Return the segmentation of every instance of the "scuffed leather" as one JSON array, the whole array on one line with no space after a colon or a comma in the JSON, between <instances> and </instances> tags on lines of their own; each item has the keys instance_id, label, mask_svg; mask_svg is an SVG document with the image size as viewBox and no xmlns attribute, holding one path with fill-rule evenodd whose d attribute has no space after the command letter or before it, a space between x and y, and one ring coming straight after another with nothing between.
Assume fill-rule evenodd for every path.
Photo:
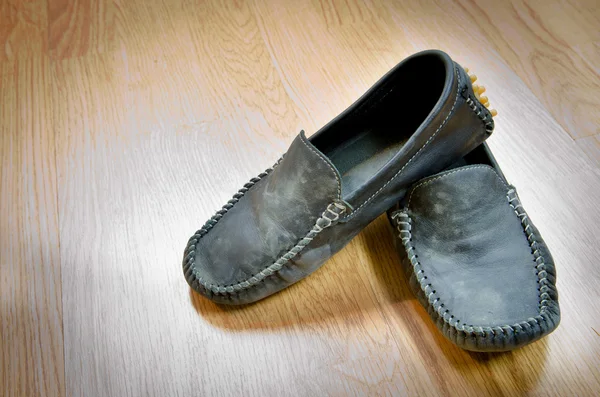
<instances>
[{"instance_id":1,"label":"scuffed leather","mask_svg":"<svg viewBox=\"0 0 600 397\"><path fill-rule=\"evenodd\" d=\"M339 198L339 184L336 173L325 160L313 149L308 145L302 132L293 142L279 165L265 178L256 183L196 245L195 272L210 284L226 286L241 282L251 277L272 263L281 255L292 247L309 231L328 204ZM264 288L270 284L264 281L260 288Z\"/></svg>"},{"instance_id":2,"label":"scuffed leather","mask_svg":"<svg viewBox=\"0 0 600 397\"><path fill-rule=\"evenodd\" d=\"M369 194L362 195L362 201L350 202L355 210L344 217L336 226L325 230L300 254L298 259L303 261L305 257L319 257L323 262L341 249L372 221L403 198L408 188L416 181L426 176L434 174L444 169L479 145L489 136L480 120L466 103L466 95L472 92L472 87L467 75L461 67L456 64L456 72L462 76L453 80L451 93L430 116L407 144L391 167L387 169L385 175L371 184ZM424 144L435 134L434 138L426 145ZM368 198L375 194L374 198L367 202ZM407 164L403 171L398 173Z\"/></svg>"},{"instance_id":3,"label":"scuffed leather","mask_svg":"<svg viewBox=\"0 0 600 397\"><path fill-rule=\"evenodd\" d=\"M530 223L526 231L535 237L536 246L544 260L547 284L541 285L532 248L520 218L510 204L507 195L511 188L500 174L489 165L472 165L454 169L425 179L416 184L407 195L407 206L404 211L410 218L410 228L401 223L394 232L403 265L410 277L412 288L446 337L464 349L479 351L499 351L510 350L536 340L549 333L558 326L560 314L556 289L554 262L536 227ZM415 250L411 253L401 241L402 233L398 230L410 230L410 240L407 244ZM544 301L546 308L540 312L542 291L549 295ZM418 275L409 257L414 255L420 269ZM465 326L470 327L467 333L460 329Z\"/></svg>"},{"instance_id":4,"label":"scuffed leather","mask_svg":"<svg viewBox=\"0 0 600 397\"><path fill-rule=\"evenodd\" d=\"M311 228L329 203L341 199L339 175L328 160L301 134L292 144L281 163L273 172L258 182L197 242L193 241L194 261L191 268L184 266L186 277L192 288L218 303L237 304L250 303L270 295L309 275L341 249L366 226L404 196L408 187L418 179L440 171L484 141L489 135L480 119L466 103L466 98L473 93L469 78L462 68L441 52L435 52L443 55L448 65L447 83L442 96L427 118L388 164L359 189L348 206L347 216L341 218L340 222L322 231L280 270L250 287L232 292L215 292L203 287L197 280L224 287L246 280L267 267L295 245ZM360 106L360 100L352 106ZM316 134L327 132L325 128Z\"/></svg>"},{"instance_id":5,"label":"scuffed leather","mask_svg":"<svg viewBox=\"0 0 600 397\"><path fill-rule=\"evenodd\" d=\"M419 260L445 305L461 322L485 327L515 323L538 314L539 297L536 272L530 246L524 235L520 220L509 205L506 193L509 189L489 166L476 166L457 169L415 189L410 198L410 215L413 220L412 229L413 245L418 248Z\"/></svg>"}]
</instances>

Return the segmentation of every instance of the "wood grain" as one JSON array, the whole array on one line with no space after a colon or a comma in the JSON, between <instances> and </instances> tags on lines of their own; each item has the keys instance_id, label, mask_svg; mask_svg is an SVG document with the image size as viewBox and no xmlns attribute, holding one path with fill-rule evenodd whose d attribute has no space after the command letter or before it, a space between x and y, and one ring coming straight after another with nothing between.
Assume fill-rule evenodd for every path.
<instances>
[{"instance_id":1,"label":"wood grain","mask_svg":"<svg viewBox=\"0 0 600 397\"><path fill-rule=\"evenodd\" d=\"M597 237L600 233L600 163L598 137L598 8L594 1L558 0L379 2L375 1L159 0L53 0L39 11L29 4L2 0L0 138L2 216L0 220L2 395L133 396L201 395L205 396L504 395L594 395L600 388L600 304ZM478 75L499 115L490 145L555 256L563 317L561 326L551 336L520 350L502 354L469 354L446 341L409 291L393 246L393 234L382 216L309 278L264 301L242 308L223 308L191 292L181 273L181 255L187 238L247 180L274 163L301 128L309 135L339 113L399 61L418 50L441 47Z\"/></svg>"},{"instance_id":2,"label":"wood grain","mask_svg":"<svg viewBox=\"0 0 600 397\"><path fill-rule=\"evenodd\" d=\"M578 147L552 118L537 99L496 54L489 53L483 63L479 52L487 45L482 36L459 31L452 34L451 26L456 24L468 26L468 17L455 17L451 20L443 15L461 15L458 8L447 7L428 14L437 24L416 24L404 28L405 36L397 35L395 40L380 38L379 42L386 50L378 52L374 47L369 50L377 54L377 59L386 59L389 50L399 43L398 54L403 52L404 39L409 39L417 50L431 46L449 49L460 61L474 69L488 89L489 94L501 112L496 133L490 142L509 179L520 187L521 195L532 217L539 223L536 208L544 208L548 193L561 198L563 187L556 180L563 182L588 170L587 177L597 179L593 172L594 167L579 154ZM584 390L589 382L598 377L594 369L597 360L587 361L580 373L554 374L554 378L545 376L543 364L554 362L547 352L552 349L545 342L505 355L472 355L448 344L434 326L423 309L414 300L410 306L396 304L412 297L407 293L408 287L399 269L387 255L375 255L364 259L363 276L369 279L389 323L396 329L409 329L408 336L395 334L402 355L415 358L410 363L424 363L428 374L419 374L418 380L428 377L435 386L435 390L447 395L458 389L470 395L484 390L489 394L553 393L561 388L561 384L579 385ZM575 363L587 344L597 350L600 346L589 320L579 317L577 327L587 330L581 334L570 333L560 345L565 350L556 352L557 357L569 357ZM384 220L380 219L368 228L350 244L359 246L358 251L379 253L392 250L392 242ZM340 47L350 47L352 43L368 42L369 29L365 28L346 41L347 33L340 30L328 33L340 42ZM384 15L391 20L388 25L414 19L420 11L400 8L395 5ZM587 244L580 242L580 236L564 240L554 239L552 246L569 256L569 247L576 246L585 251ZM569 281L583 291L580 298L587 294L598 297L592 284L588 284L583 276ZM539 185L541 180L545 180L545 185L557 187L540 195L526 187ZM274 10L273 14L286 21L287 32L303 30L300 22L296 27L286 18L281 18L281 10ZM577 267L595 274L595 266L578 257ZM279 61L283 69L294 70L303 60L289 57L289 65ZM581 220L574 219L561 226L568 230L578 230ZM596 219L600 214L596 209L590 208L584 213ZM309 16L299 14L302 10L294 9L298 21L305 21ZM575 184L568 189L579 191L584 186ZM264 25L276 26L274 17ZM535 357L536 366L530 361L521 357ZM359 58L351 60L344 59L340 62L361 62ZM571 346L579 346L580 352L575 354ZM354 74L354 84L362 83ZM381 282L383 280L399 280L394 283ZM568 158L569 162L556 161L561 158ZM574 259L565 257L558 263ZM312 34L318 36L320 32L312 30ZM548 213L548 220L555 219ZM559 337L561 329L553 337Z\"/></svg>"},{"instance_id":3,"label":"wood grain","mask_svg":"<svg viewBox=\"0 0 600 397\"><path fill-rule=\"evenodd\" d=\"M587 154L591 160L595 162L598 167L600 167L600 134L593 136L579 139L577 142L583 152Z\"/></svg>"},{"instance_id":4,"label":"wood grain","mask_svg":"<svg viewBox=\"0 0 600 397\"><path fill-rule=\"evenodd\" d=\"M88 54L101 53L113 50L115 28L114 30L115 12L113 1L97 0L49 0L48 5L48 36L49 52L51 57L58 60Z\"/></svg>"},{"instance_id":5,"label":"wood grain","mask_svg":"<svg viewBox=\"0 0 600 397\"><path fill-rule=\"evenodd\" d=\"M56 177L54 153L54 137L49 102L49 65L46 57L38 56L32 59L0 64L0 203L0 393L4 396L24 396L37 395L58 396L64 394L64 377L61 290Z\"/></svg>"},{"instance_id":6,"label":"wood grain","mask_svg":"<svg viewBox=\"0 0 600 397\"><path fill-rule=\"evenodd\" d=\"M600 75L597 66L600 61L600 52L588 49L600 42L600 8L595 0L555 1L550 4L544 0L513 0L509 2L464 0L460 2L464 12L471 16L473 22L482 27L481 32L545 106L564 129L574 138L584 137L600 133L600 128Z\"/></svg>"},{"instance_id":7,"label":"wood grain","mask_svg":"<svg viewBox=\"0 0 600 397\"><path fill-rule=\"evenodd\" d=\"M44 54L47 49L47 2L44 0L0 0L0 61L4 61Z\"/></svg>"}]
</instances>

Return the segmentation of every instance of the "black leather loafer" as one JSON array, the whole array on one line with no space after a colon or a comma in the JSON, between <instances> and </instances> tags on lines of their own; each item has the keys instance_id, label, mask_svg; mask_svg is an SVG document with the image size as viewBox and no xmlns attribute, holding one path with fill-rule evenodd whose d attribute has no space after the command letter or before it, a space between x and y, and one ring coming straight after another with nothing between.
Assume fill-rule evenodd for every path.
<instances>
[{"instance_id":1,"label":"black leather loafer","mask_svg":"<svg viewBox=\"0 0 600 397\"><path fill-rule=\"evenodd\" d=\"M506 351L528 344L550 333L558 326L560 319L555 268L552 257L540 234L525 211L513 186L508 184L485 143L466 156L459 166L421 180L412 187L398 210L391 210L387 212L395 231L397 246L412 289L444 335L461 348L476 351Z\"/></svg>"},{"instance_id":2,"label":"black leather loafer","mask_svg":"<svg viewBox=\"0 0 600 397\"><path fill-rule=\"evenodd\" d=\"M442 170L484 141L494 129L491 114L476 98L470 79L466 72L445 53L438 51L426 51L408 58L395 67L343 113L308 139L302 131L276 165L252 179L190 239L184 254L183 269L187 281L194 290L219 303L242 304L262 299L309 275L343 247L365 226L403 197L408 187L417 180Z\"/></svg>"}]
</instances>

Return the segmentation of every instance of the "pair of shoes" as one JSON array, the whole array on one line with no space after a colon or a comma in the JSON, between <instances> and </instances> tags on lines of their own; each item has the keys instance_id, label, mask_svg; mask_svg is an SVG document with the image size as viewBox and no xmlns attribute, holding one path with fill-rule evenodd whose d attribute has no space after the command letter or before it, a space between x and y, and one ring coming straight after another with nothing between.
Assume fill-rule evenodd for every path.
<instances>
[{"instance_id":1,"label":"pair of shoes","mask_svg":"<svg viewBox=\"0 0 600 397\"><path fill-rule=\"evenodd\" d=\"M191 237L184 252L183 269L186 280L195 291L220 304L247 304L269 296L311 274L377 217L386 212L397 231L404 252L426 299L448 329L445 334L462 347L478 350L512 348L550 332L558 323L556 316L548 318L549 311L558 314L553 264L545 245L523 211L513 188L505 188L506 209L492 206L484 194L497 196L506 183L501 173L487 166L460 166L457 161L482 161L489 152L483 144L493 131L494 121L482 88L472 85L475 78L443 52L432 50L413 55L396 66L344 112L308 139L302 131L275 165L248 182L210 219ZM510 277L520 265L531 272L521 269L519 287ZM539 310L533 313L533 294L539 294ZM476 231L478 227L490 233L479 239ZM515 220L520 220L520 235L516 233ZM525 281L525 276L535 277L533 284ZM471 299L454 299L467 293ZM464 230L445 230L453 225ZM456 186L446 193L446 184ZM525 264L527 254L534 258ZM495 225L504 222L502 231ZM494 310L501 311L496 320ZM517 286L519 294L511 294Z\"/></svg>"}]
</instances>

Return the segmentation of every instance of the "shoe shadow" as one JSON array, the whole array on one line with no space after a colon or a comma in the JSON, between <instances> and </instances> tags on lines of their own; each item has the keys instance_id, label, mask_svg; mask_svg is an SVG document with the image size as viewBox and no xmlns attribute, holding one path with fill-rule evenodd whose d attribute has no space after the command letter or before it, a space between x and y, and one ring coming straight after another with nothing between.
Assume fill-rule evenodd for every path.
<instances>
[{"instance_id":1,"label":"shoe shadow","mask_svg":"<svg viewBox=\"0 0 600 397\"><path fill-rule=\"evenodd\" d=\"M314 330L330 327L332 322L341 321L349 321L365 310L370 310L370 306L374 306L367 300L361 303L359 298L351 298L349 287L331 281L337 272L331 269L338 265L335 260L330 260L320 269L308 278L297 283L274 295L254 303L236 306L223 305L215 303L197 293L190 288L190 299L197 313L213 326L232 331L264 330L286 328L309 327ZM327 285L326 291L322 285Z\"/></svg>"},{"instance_id":2,"label":"shoe shadow","mask_svg":"<svg viewBox=\"0 0 600 397\"><path fill-rule=\"evenodd\" d=\"M416 319L421 321L425 326L419 327L420 331L413 340L425 361L437 384L444 384L446 376L457 376L467 385L469 390L480 390L485 385L486 394L495 395L523 395L536 391L546 363L546 357L548 353L548 343L546 338L521 348L506 352L473 352L462 349L447 340L437 328L425 309L419 306L416 311Z\"/></svg>"},{"instance_id":3,"label":"shoe shadow","mask_svg":"<svg viewBox=\"0 0 600 397\"><path fill-rule=\"evenodd\" d=\"M390 225L386 215L384 214L374 221L362 232L360 236L364 242L364 249L368 258L367 266L370 268L366 271L373 273L376 284L374 287L377 291L382 304L387 305L394 304L403 301L416 301L416 299L410 290L406 276L401 264L399 256L395 246L394 234L394 230Z\"/></svg>"},{"instance_id":4,"label":"shoe shadow","mask_svg":"<svg viewBox=\"0 0 600 397\"><path fill-rule=\"evenodd\" d=\"M544 370L548 347L547 340L543 339L519 349L507 352L485 353L463 350L446 339L412 293L404 268L408 264L401 262L407 260L397 253L393 236L394 231L385 218L385 225L377 226L377 230L366 230L366 247L373 257L371 262L380 281L380 288L387 290L386 294L390 302L383 302L387 304L403 300L411 300L411 305L391 305L391 315L400 318L405 329L399 332L409 331L413 345L414 344L434 376L439 376L438 382L445 383L443 376L448 373L447 369L449 365L475 387L481 386L483 376L489 391L493 394L522 394L535 389L539 379ZM393 258L389 259L385 253L391 250ZM378 229L386 227L385 233ZM510 369L510 373L506 373L506 368Z\"/></svg>"},{"instance_id":5,"label":"shoe shadow","mask_svg":"<svg viewBox=\"0 0 600 397\"><path fill-rule=\"evenodd\" d=\"M232 306L216 304L190 289L190 300L197 313L212 325L221 328L239 331L257 329L270 329L308 324L313 326L317 323L329 323L338 319L342 321L361 321L362 316L380 305L381 301L397 302L407 299L413 299L409 292L397 287L397 279L403 277L393 245L393 241L385 217L381 217L370 225L346 247L327 262L318 270L305 279L268 298L248 305Z\"/></svg>"},{"instance_id":6,"label":"shoe shadow","mask_svg":"<svg viewBox=\"0 0 600 397\"><path fill-rule=\"evenodd\" d=\"M544 368L548 347L546 339L514 351L501 353L481 353L466 351L454 345L444 337L411 292L400 257L395 250L393 232L384 215L367 227L345 248L309 277L270 297L255 303L239 306L218 305L189 289L190 300L197 313L213 326L230 331L237 332L256 330L276 330L284 328L307 328L314 332L331 332L331 323L359 323L366 312L372 310L383 311L402 320L392 322L402 325L396 332L411 334L411 342L416 350L439 384L445 384L449 369L475 388L485 383L488 391L493 394L522 394L535 389Z\"/></svg>"}]
</instances>

